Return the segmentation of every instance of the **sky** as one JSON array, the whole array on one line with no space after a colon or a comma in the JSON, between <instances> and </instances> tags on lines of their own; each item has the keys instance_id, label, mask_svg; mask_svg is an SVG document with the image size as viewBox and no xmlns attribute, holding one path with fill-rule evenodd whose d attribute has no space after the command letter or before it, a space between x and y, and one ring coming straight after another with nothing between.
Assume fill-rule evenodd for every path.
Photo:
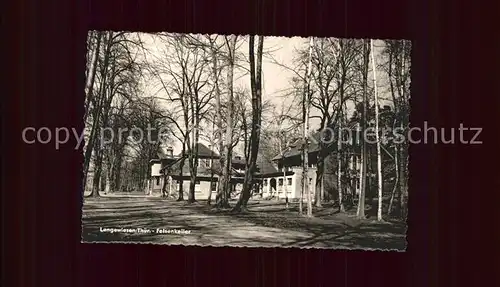
<instances>
[{"instance_id":1,"label":"sky","mask_svg":"<svg viewBox=\"0 0 500 287\"><path fill-rule=\"evenodd\" d=\"M268 55L263 58L262 76L263 82L263 102L270 101L279 108L284 100L290 101L282 96L290 86L290 79L294 76L294 72L273 63ZM264 44L264 52L279 62L289 66L293 66L294 56L294 51L302 47L307 47L310 39L297 37L290 38L284 37L265 37ZM235 88L240 87L244 87L250 90L250 81L248 73L242 77L242 72L236 72L235 79ZM153 42L151 37L145 33L140 36L145 42L147 48L158 57L161 53L157 43ZM379 97L383 98L387 96L388 91L385 76L381 73L377 73L379 90L378 88ZM152 94L156 93L158 89L157 84L145 83L145 94ZM374 43L376 59L379 58L382 42L377 40ZM245 55L248 55L248 45L246 41L240 45L239 51ZM181 152L181 143L176 141L172 146L175 154ZM319 121L316 119L311 119L311 128L319 128ZM311 109L311 116L318 112L313 109ZM368 79L372 79L371 71ZM379 103L384 105L384 100Z\"/></svg>"}]
</instances>

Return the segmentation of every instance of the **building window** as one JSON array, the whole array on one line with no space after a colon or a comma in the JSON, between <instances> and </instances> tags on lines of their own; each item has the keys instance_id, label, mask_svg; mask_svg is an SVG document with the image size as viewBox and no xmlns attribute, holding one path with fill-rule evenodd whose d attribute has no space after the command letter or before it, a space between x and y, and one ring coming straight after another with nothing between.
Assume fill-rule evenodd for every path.
<instances>
[{"instance_id":1,"label":"building window","mask_svg":"<svg viewBox=\"0 0 500 287\"><path fill-rule=\"evenodd\" d=\"M291 186L292 184L292 178L288 178L287 181L287 185Z\"/></svg>"},{"instance_id":2,"label":"building window","mask_svg":"<svg viewBox=\"0 0 500 287\"><path fill-rule=\"evenodd\" d=\"M212 183L211 181L211 190L212 192L217 190L217 184L214 180Z\"/></svg>"},{"instance_id":3,"label":"building window","mask_svg":"<svg viewBox=\"0 0 500 287\"><path fill-rule=\"evenodd\" d=\"M156 177L156 185L160 185L160 177Z\"/></svg>"},{"instance_id":4,"label":"building window","mask_svg":"<svg viewBox=\"0 0 500 287\"><path fill-rule=\"evenodd\" d=\"M200 184L200 180L196 180L195 183L195 185L199 185Z\"/></svg>"},{"instance_id":5,"label":"building window","mask_svg":"<svg viewBox=\"0 0 500 287\"><path fill-rule=\"evenodd\" d=\"M283 186L283 180L281 177L278 181L278 185L281 186Z\"/></svg>"},{"instance_id":6,"label":"building window","mask_svg":"<svg viewBox=\"0 0 500 287\"><path fill-rule=\"evenodd\" d=\"M263 186L267 186L268 184L268 180L267 179L263 181Z\"/></svg>"}]
</instances>

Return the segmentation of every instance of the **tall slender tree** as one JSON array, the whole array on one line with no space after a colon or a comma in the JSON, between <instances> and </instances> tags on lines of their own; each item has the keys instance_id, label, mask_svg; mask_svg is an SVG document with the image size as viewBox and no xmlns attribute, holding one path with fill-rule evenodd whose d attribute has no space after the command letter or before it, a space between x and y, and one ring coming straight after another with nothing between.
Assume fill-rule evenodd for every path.
<instances>
[{"instance_id":1,"label":"tall slender tree","mask_svg":"<svg viewBox=\"0 0 500 287\"><path fill-rule=\"evenodd\" d=\"M251 35L249 39L250 80L252 99L252 123L250 139L250 157L245 169L244 181L242 191L233 211L242 211L246 209L248 201L250 198L252 188L254 184L254 180L256 169L256 163L259 149L260 137L260 131L262 116L262 60L264 40L264 36L258 36L257 55L255 55L255 36Z\"/></svg>"},{"instance_id":2,"label":"tall slender tree","mask_svg":"<svg viewBox=\"0 0 500 287\"><path fill-rule=\"evenodd\" d=\"M369 103L367 93L368 95L368 74L370 51L369 40L364 39L362 42L362 60L363 62L361 71L362 75L362 100L363 110L361 120L361 134L360 138L361 142L361 152L360 157L361 161L360 176L360 187L358 203L357 214L357 218L365 218L365 202L366 188L367 166L369 159L367 155L367 145L365 137L366 132L367 128L368 110L367 108Z\"/></svg>"},{"instance_id":3,"label":"tall slender tree","mask_svg":"<svg viewBox=\"0 0 500 287\"><path fill-rule=\"evenodd\" d=\"M235 58L236 49L237 35L233 35L229 36L225 36L225 41L227 48L228 55L227 58L228 62L227 79L228 96L227 107L227 116L226 121L227 123L223 156L224 160L223 167L222 176L220 184L222 189L217 203L217 207L229 207L228 199L229 199L232 188L231 178L232 170L233 135L234 134L233 127L233 119L235 115L234 92L234 73L236 57Z\"/></svg>"},{"instance_id":4,"label":"tall slender tree","mask_svg":"<svg viewBox=\"0 0 500 287\"><path fill-rule=\"evenodd\" d=\"M377 82L377 71L375 57L375 53L373 44L373 40L370 40L370 46L372 62L372 69L374 90L375 120L375 133L376 137L377 157L377 167L378 189L378 206L377 217L378 221L382 221L382 194L383 190L382 173L381 145L379 123L379 116L380 118L379 111L378 95Z\"/></svg>"},{"instance_id":5,"label":"tall slender tree","mask_svg":"<svg viewBox=\"0 0 500 287\"><path fill-rule=\"evenodd\" d=\"M312 69L312 62L314 43L314 37L311 36L309 46L309 56L304 93L304 98L303 102L304 106L304 110L303 141L303 163L302 186L303 190L301 194L306 193L307 205L307 216L312 218L312 199L309 177L309 121L310 111L311 95L310 88Z\"/></svg>"}]
</instances>

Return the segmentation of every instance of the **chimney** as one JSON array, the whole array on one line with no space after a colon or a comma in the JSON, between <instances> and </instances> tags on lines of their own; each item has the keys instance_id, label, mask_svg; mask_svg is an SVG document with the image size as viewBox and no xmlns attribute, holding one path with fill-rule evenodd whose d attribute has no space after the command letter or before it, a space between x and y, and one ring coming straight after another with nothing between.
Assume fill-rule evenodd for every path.
<instances>
[{"instance_id":1,"label":"chimney","mask_svg":"<svg viewBox=\"0 0 500 287\"><path fill-rule=\"evenodd\" d=\"M171 158L172 156L173 158L173 149L170 145L167 149L167 156Z\"/></svg>"}]
</instances>

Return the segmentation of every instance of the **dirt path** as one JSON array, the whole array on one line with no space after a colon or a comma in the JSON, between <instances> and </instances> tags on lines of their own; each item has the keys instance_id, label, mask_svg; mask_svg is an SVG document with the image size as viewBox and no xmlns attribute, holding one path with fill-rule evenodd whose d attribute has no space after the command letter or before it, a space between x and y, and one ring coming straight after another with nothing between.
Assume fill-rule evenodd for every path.
<instances>
[{"instance_id":1,"label":"dirt path","mask_svg":"<svg viewBox=\"0 0 500 287\"><path fill-rule=\"evenodd\" d=\"M319 247L359 249L405 249L405 231L399 226L388 224L355 224L339 216L326 219L307 219L299 216L295 213L285 211L280 204L269 202L262 202L251 204L248 213L237 215L227 213L221 214L201 203L189 205L183 202L144 197L131 197L127 198L108 197L99 199L86 199L83 210L82 229L82 238L84 242L146 242L158 244L265 247ZM114 229L130 229L122 232L109 232Z\"/></svg>"}]
</instances>

